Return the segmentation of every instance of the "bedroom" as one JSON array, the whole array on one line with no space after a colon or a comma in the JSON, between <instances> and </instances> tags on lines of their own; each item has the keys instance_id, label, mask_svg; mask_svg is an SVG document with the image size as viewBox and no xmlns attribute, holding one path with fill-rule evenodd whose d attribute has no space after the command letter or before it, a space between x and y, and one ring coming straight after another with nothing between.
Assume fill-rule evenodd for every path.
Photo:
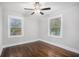
<instances>
[{"instance_id":1,"label":"bedroom","mask_svg":"<svg viewBox=\"0 0 79 59\"><path fill-rule=\"evenodd\" d=\"M58 53L58 54L50 53L49 50L45 50L45 52L43 53L49 52L47 55L44 55L45 56L53 56L51 57L58 56L62 57L65 56L79 56L79 32L78 34L79 30L79 2L0 2L0 28L1 26L0 33L1 31L0 36L0 55L5 56L7 56L3 54L7 54L10 52L6 52L7 50L10 51L6 48L8 47L12 47L13 49L15 45L16 46L21 45L22 47L22 44L26 44L26 46L29 45L27 46L32 45L30 44L34 45L37 44L37 48L35 51L37 54L31 55L28 56L39 56L41 57L43 55L42 53L37 53L36 51L40 51L37 49L39 49L38 47L42 44L46 44L47 47L47 44L51 46L52 45L57 46L54 48L56 48L62 51ZM15 55L13 54L14 55L9 54L8 56L22 56L22 55L18 53L20 52L16 53L19 55ZM45 49L44 47L43 49L41 45L42 52L44 48ZM68 51L68 53L64 54L66 52ZM62 54L60 56L59 53L60 53ZM32 44L32 42L36 42L34 43ZM63 49L61 48L66 49L64 50L63 50L62 50ZM5 53L3 52L4 50L5 52ZM61 47L59 48L56 47ZM26 56L28 55L23 55ZM67 51L65 51L65 50L67 50ZM42 54L42 55L39 55L41 54ZM19 25L16 25L17 24Z\"/></svg>"}]
</instances>

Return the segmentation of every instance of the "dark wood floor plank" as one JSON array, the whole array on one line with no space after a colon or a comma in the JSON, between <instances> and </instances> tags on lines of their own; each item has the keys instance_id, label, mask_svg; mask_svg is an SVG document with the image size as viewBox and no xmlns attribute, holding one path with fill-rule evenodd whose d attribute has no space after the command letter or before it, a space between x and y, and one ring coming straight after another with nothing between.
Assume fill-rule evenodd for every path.
<instances>
[{"instance_id":1,"label":"dark wood floor plank","mask_svg":"<svg viewBox=\"0 0 79 59\"><path fill-rule=\"evenodd\" d=\"M37 42L33 42L25 44L18 45L10 47L4 48L1 56L4 57L70 57L73 56L71 57L75 56L79 56L79 54L69 51L64 49L50 44L40 41L35 41Z\"/></svg>"}]
</instances>

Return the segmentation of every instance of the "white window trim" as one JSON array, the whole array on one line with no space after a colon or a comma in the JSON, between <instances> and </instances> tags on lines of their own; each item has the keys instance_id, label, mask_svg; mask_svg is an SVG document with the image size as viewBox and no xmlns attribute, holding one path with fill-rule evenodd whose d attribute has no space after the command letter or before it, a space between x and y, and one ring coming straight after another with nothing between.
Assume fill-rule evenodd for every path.
<instances>
[{"instance_id":1,"label":"white window trim","mask_svg":"<svg viewBox=\"0 0 79 59\"><path fill-rule=\"evenodd\" d=\"M15 16L13 16L9 15L8 18L8 36L9 38L18 37L23 37L24 35L24 21L23 17ZM21 30L22 34L20 35L10 35L10 19L12 18L16 18L21 20L22 24L21 29L22 27L22 32Z\"/></svg>"},{"instance_id":2,"label":"white window trim","mask_svg":"<svg viewBox=\"0 0 79 59\"><path fill-rule=\"evenodd\" d=\"M63 37L63 19L62 15L57 15L59 16L50 17L48 20L48 36L50 37L61 38ZM51 35L50 32L50 20L58 17L61 17L61 25L60 32L60 36Z\"/></svg>"}]
</instances>

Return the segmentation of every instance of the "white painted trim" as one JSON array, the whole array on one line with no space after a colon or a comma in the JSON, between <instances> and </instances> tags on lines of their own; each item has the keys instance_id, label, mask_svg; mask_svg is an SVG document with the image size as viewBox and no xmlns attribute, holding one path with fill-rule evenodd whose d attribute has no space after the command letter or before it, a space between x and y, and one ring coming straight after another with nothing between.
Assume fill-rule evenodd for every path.
<instances>
[{"instance_id":1,"label":"white painted trim","mask_svg":"<svg viewBox=\"0 0 79 59\"><path fill-rule=\"evenodd\" d=\"M38 39L34 40L32 40L21 42L8 45L4 45L3 48L9 47L22 44L33 42L40 40Z\"/></svg>"},{"instance_id":2,"label":"white painted trim","mask_svg":"<svg viewBox=\"0 0 79 59\"><path fill-rule=\"evenodd\" d=\"M57 16L50 17L48 20L48 36L50 37L61 38L63 37L63 15L55 15ZM50 20L54 19L55 18L59 18L57 17L61 17L61 25L60 32L60 36L50 35Z\"/></svg>"},{"instance_id":3,"label":"white painted trim","mask_svg":"<svg viewBox=\"0 0 79 59\"><path fill-rule=\"evenodd\" d=\"M0 54L1 55L3 48L14 46L27 43L38 41L41 39L35 39L37 40L32 40L21 42L8 45L4 45L1 47Z\"/></svg>"},{"instance_id":4,"label":"white painted trim","mask_svg":"<svg viewBox=\"0 0 79 59\"><path fill-rule=\"evenodd\" d=\"M22 42L9 45L6 45L2 47L2 49L8 47L18 45L28 43L38 41L38 40L49 43L49 44L54 45L67 50L74 52L79 54L79 50L74 48L73 48L63 45L53 43L42 39L37 39L35 40L31 40L26 42Z\"/></svg>"},{"instance_id":5,"label":"white painted trim","mask_svg":"<svg viewBox=\"0 0 79 59\"><path fill-rule=\"evenodd\" d=\"M52 45L54 45L67 50L74 52L79 54L79 50L74 48L69 47L65 45L57 44L51 42L41 39L40 40L48 43Z\"/></svg>"}]
</instances>

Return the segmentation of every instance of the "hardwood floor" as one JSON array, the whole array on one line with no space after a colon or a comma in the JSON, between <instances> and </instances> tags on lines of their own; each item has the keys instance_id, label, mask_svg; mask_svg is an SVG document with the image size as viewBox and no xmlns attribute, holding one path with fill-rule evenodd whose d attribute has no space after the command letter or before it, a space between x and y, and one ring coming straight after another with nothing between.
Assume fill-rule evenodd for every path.
<instances>
[{"instance_id":1,"label":"hardwood floor","mask_svg":"<svg viewBox=\"0 0 79 59\"><path fill-rule=\"evenodd\" d=\"M26 44L19 45L5 48L3 50L1 57L68 57L79 56L79 54L66 50L53 45L51 45L47 43L40 41L35 41L37 42L33 42Z\"/></svg>"}]
</instances>

